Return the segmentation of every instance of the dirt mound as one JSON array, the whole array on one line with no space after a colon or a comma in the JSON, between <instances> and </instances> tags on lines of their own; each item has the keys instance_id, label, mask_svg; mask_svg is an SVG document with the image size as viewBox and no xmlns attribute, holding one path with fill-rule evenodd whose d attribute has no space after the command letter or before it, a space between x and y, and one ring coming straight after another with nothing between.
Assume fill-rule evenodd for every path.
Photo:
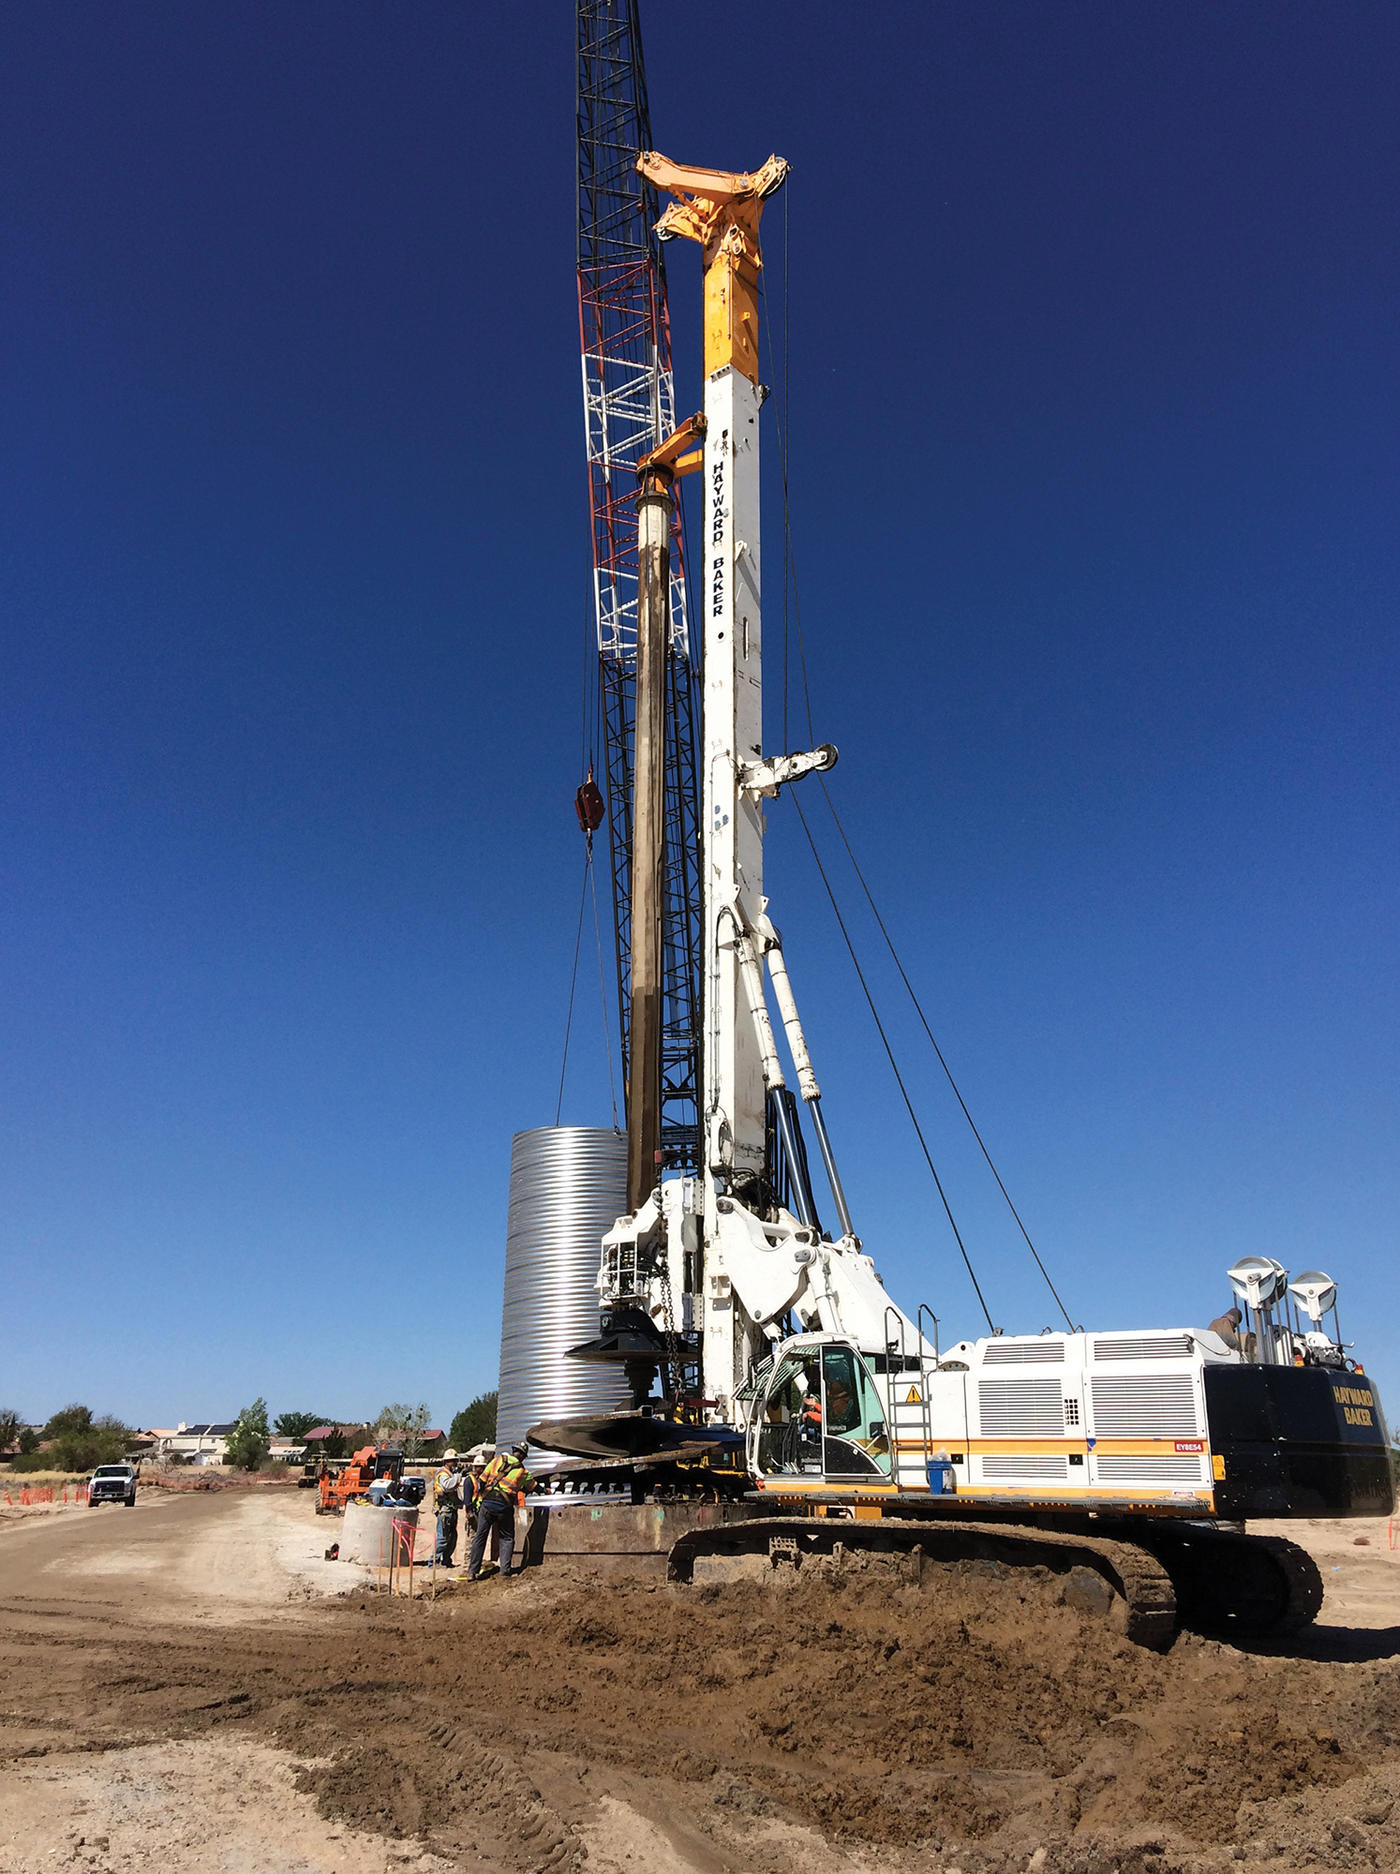
<instances>
[{"instance_id":1,"label":"dirt mound","mask_svg":"<svg viewBox=\"0 0 1400 1874\"><path fill-rule=\"evenodd\" d=\"M362 1591L285 1624L216 1628L125 1626L115 1605L13 1604L0 1643L8 1706L0 1737L11 1756L128 1749L164 1738L255 1738L293 1751L329 1825L367 1830L497 1874L648 1866L677 1873L932 1874L1183 1874L1245 1861L1259 1870L1400 1867L1400 1672L1381 1633L1369 1661L1256 1655L1185 1635L1163 1656L1134 1647L1067 1601L1062 1579L975 1563L927 1570L921 1585L873 1570L776 1575L769 1582L688 1589L545 1572L456 1590L433 1603L390 1601Z\"/></svg>"},{"instance_id":2,"label":"dirt mound","mask_svg":"<svg viewBox=\"0 0 1400 1874\"><path fill-rule=\"evenodd\" d=\"M406 1746L402 1727L425 1691L410 1667L389 1702L398 1715L360 1748L390 1753L398 1790L433 1790L426 1809L440 1819L459 1799L480 1815L481 1787L526 1814L550 1807L561 1765L585 1763L593 1783L647 1784L669 1810L708 1817L709 1830L732 1837L754 1823L807 1826L834 1843L884 1851L882 1865L926 1865L931 1855L953 1857L964 1872L1021 1869L1040 1847L1044 1874L1134 1864L1161 1869L1211 1865L1235 1847L1267 1860L1275 1833L1295 1865L1400 1866L1400 1827L1391 1828L1391 1784L1373 1771L1400 1772L1395 1667L1259 1658L1186 1636L1164 1658L1134 1647L1067 1605L1053 1577L991 1579L977 1565L935 1571L921 1588L855 1573L701 1590L539 1579L469 1591L449 1608L349 1610L341 1620L373 1621L379 1665L416 1641L432 1647L428 1700L469 1701L445 1754L451 1762L466 1732L491 1754L487 1772L445 1771L431 1727ZM409 1794L390 1805L351 1775L314 1773L326 1807L362 1827L391 1806L396 1827L421 1828ZM333 1727L301 1707L285 1716L280 1735L297 1749L334 1750ZM566 1865L568 1830L548 1848L554 1860L508 1860L502 1866ZM767 1865L755 1839L748 1864Z\"/></svg>"},{"instance_id":3,"label":"dirt mound","mask_svg":"<svg viewBox=\"0 0 1400 1874\"><path fill-rule=\"evenodd\" d=\"M141 1473L140 1486L178 1493L257 1489L278 1489L295 1486L299 1480L295 1474L284 1471L252 1472L200 1466L192 1466L159 1470L148 1467Z\"/></svg>"}]
</instances>

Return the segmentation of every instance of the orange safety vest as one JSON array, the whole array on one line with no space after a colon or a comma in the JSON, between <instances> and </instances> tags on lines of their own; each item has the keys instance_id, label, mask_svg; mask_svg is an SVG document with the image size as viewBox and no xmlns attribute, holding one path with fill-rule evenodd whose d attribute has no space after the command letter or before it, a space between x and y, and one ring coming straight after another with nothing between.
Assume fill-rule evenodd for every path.
<instances>
[{"instance_id":1,"label":"orange safety vest","mask_svg":"<svg viewBox=\"0 0 1400 1874\"><path fill-rule=\"evenodd\" d=\"M480 1482L480 1493L483 1498L495 1495L516 1506L521 1506L534 1482L533 1477L513 1454L503 1454L493 1459L483 1472Z\"/></svg>"}]
</instances>

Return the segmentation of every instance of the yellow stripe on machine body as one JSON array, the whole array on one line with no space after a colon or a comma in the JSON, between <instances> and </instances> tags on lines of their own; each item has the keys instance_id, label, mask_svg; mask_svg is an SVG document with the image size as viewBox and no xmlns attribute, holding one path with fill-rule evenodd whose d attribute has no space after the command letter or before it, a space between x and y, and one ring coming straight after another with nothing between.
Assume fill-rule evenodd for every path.
<instances>
[{"instance_id":1,"label":"yellow stripe on machine body","mask_svg":"<svg viewBox=\"0 0 1400 1874\"><path fill-rule=\"evenodd\" d=\"M1098 1485L1068 1485L1051 1490L1007 1491L984 1485L960 1486L950 1495L863 1479L858 1483L844 1484L823 1478L802 1479L787 1477L766 1482L762 1496L777 1503L805 1503L819 1509L822 1504L871 1505L898 1510L923 1500L952 1514L962 1502L1035 1512L1108 1504L1124 1512L1198 1517L1213 1514L1213 1493L1208 1487L1151 1494L1139 1488Z\"/></svg>"}]
</instances>

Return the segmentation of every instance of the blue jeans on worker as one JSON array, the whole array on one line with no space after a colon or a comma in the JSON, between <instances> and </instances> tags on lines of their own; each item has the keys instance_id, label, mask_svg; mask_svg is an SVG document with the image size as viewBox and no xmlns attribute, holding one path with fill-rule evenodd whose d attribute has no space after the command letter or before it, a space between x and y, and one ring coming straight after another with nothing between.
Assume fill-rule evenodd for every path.
<instances>
[{"instance_id":1,"label":"blue jeans on worker","mask_svg":"<svg viewBox=\"0 0 1400 1874\"><path fill-rule=\"evenodd\" d=\"M458 1509L454 1503L442 1507L437 1514L436 1545L436 1560L439 1566L450 1566L454 1562L458 1536Z\"/></svg>"},{"instance_id":2,"label":"blue jeans on worker","mask_svg":"<svg viewBox=\"0 0 1400 1874\"><path fill-rule=\"evenodd\" d=\"M514 1546L515 1507L498 1496L488 1496L479 1504L477 1526L472 1545L468 1567L468 1578L475 1578L479 1575L483 1558L493 1529L499 1531L499 1565L501 1577L506 1579L510 1575Z\"/></svg>"}]
</instances>

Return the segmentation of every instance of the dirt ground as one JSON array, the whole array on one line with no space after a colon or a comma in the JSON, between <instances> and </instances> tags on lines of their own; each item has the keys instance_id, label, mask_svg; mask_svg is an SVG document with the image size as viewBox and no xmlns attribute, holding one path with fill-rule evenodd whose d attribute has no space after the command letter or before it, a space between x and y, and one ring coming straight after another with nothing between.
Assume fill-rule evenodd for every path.
<instances>
[{"instance_id":1,"label":"dirt ground","mask_svg":"<svg viewBox=\"0 0 1400 1874\"><path fill-rule=\"evenodd\" d=\"M1329 1593L1319 1625L1299 1643L1249 1652L1184 1633L1165 1656L1141 1651L1063 1603L1057 1580L974 1564L926 1571L922 1585L868 1570L688 1589L536 1570L516 1582L451 1587L433 1604L377 1597L369 1572L322 1559L337 1525L316 1517L308 1493L282 1490L174 1496L144 1490L136 1509L31 1511L0 1519L0 1869L6 1874L85 1868L104 1874L388 1874L388 1870L712 1874L1185 1874L1244 1863L1253 1871L1400 1869L1400 1553L1388 1550L1385 1523L1289 1525L1318 1558Z\"/></svg>"}]
</instances>

